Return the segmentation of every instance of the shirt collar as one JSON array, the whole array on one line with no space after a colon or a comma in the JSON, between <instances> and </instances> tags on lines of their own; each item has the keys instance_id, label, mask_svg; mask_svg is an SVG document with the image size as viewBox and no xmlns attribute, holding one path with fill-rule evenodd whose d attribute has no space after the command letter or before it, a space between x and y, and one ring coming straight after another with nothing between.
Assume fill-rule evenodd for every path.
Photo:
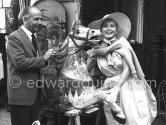
<instances>
[{"instance_id":1,"label":"shirt collar","mask_svg":"<svg viewBox=\"0 0 166 125\"><path fill-rule=\"evenodd\" d=\"M116 38L116 37L112 38L111 40L103 39L104 42L108 44L112 44L114 40L115 42Z\"/></svg>"},{"instance_id":2,"label":"shirt collar","mask_svg":"<svg viewBox=\"0 0 166 125\"><path fill-rule=\"evenodd\" d=\"M24 28L26 27L22 25L21 27L25 33L26 33L30 40L32 39L32 33L26 28Z\"/></svg>"}]
</instances>

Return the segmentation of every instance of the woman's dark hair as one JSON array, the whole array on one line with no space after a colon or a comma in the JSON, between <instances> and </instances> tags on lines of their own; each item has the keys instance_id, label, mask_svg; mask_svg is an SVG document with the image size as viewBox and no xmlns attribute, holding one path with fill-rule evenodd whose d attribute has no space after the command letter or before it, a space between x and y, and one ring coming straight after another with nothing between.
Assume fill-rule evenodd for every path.
<instances>
[{"instance_id":1,"label":"woman's dark hair","mask_svg":"<svg viewBox=\"0 0 166 125\"><path fill-rule=\"evenodd\" d=\"M100 30L101 31L103 26L105 23L106 22L111 21L115 23L116 27L118 27L117 23L114 19L108 18L102 21L104 22L101 23Z\"/></svg>"},{"instance_id":2,"label":"woman's dark hair","mask_svg":"<svg viewBox=\"0 0 166 125\"><path fill-rule=\"evenodd\" d=\"M52 39L54 35L55 37L56 35L57 40L59 37L58 30L54 29L50 30L47 32L47 37L48 39Z\"/></svg>"}]
</instances>

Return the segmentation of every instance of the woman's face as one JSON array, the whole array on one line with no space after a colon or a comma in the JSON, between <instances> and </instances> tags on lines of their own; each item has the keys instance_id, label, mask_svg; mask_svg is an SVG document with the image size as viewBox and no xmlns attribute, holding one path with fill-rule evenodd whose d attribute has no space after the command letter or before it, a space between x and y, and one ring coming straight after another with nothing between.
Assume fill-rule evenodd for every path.
<instances>
[{"instance_id":1,"label":"woman's face","mask_svg":"<svg viewBox=\"0 0 166 125\"><path fill-rule=\"evenodd\" d=\"M101 32L104 38L109 40L115 37L116 37L117 33L117 26L115 22L111 20L108 20L104 22L101 29Z\"/></svg>"}]
</instances>

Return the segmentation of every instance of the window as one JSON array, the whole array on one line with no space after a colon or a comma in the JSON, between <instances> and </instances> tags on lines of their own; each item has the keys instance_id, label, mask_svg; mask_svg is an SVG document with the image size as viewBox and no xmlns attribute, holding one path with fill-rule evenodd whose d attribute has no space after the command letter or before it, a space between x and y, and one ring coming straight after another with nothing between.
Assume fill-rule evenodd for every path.
<instances>
[{"instance_id":1,"label":"window","mask_svg":"<svg viewBox=\"0 0 166 125\"><path fill-rule=\"evenodd\" d=\"M143 41L143 26L144 14L143 10L144 0L138 0L138 4L137 17L137 24L136 37L136 41L138 41L140 43L144 42Z\"/></svg>"},{"instance_id":2,"label":"window","mask_svg":"<svg viewBox=\"0 0 166 125\"><path fill-rule=\"evenodd\" d=\"M0 17L0 31L1 33L5 33L6 32L5 27L6 29L5 25L6 27L5 22L6 24L5 17L5 10L6 9L2 8L0 10L1 19Z\"/></svg>"}]
</instances>

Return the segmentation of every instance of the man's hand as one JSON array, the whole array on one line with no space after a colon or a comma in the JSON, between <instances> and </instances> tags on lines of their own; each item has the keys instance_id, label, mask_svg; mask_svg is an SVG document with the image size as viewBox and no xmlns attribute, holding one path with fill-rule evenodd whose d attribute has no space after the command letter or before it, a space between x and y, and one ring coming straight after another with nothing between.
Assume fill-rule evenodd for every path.
<instances>
[{"instance_id":1,"label":"man's hand","mask_svg":"<svg viewBox=\"0 0 166 125\"><path fill-rule=\"evenodd\" d=\"M46 62L47 61L48 61L52 55L55 55L57 53L53 50L55 49L50 49L45 53L44 57Z\"/></svg>"}]
</instances>

